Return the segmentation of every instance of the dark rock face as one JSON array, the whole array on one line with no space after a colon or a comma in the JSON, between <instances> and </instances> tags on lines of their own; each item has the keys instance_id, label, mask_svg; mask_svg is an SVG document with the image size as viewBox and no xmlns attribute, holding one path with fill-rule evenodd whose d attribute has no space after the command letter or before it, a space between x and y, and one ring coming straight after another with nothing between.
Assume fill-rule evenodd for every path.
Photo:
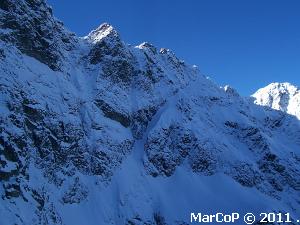
<instances>
[{"instance_id":1,"label":"dark rock face","mask_svg":"<svg viewBox=\"0 0 300 225\"><path fill-rule=\"evenodd\" d=\"M192 137L187 132L184 136L182 128L177 125L172 126L161 130L152 136L148 137L147 141L145 145L145 149L147 156L147 160L145 164L149 171L152 176L156 176L161 175L171 176L174 172L177 166L180 165L183 160L186 156L191 147L188 144L188 142L192 142ZM181 142L182 140L186 141L185 145Z\"/></svg>"},{"instance_id":2,"label":"dark rock face","mask_svg":"<svg viewBox=\"0 0 300 225\"><path fill-rule=\"evenodd\" d=\"M95 102L96 105L101 109L105 116L106 117L110 119L118 122L124 126L126 128L130 126L131 120L129 115L126 115L120 112L112 107L107 103L103 100L99 99L96 99Z\"/></svg>"},{"instance_id":3,"label":"dark rock face","mask_svg":"<svg viewBox=\"0 0 300 225\"><path fill-rule=\"evenodd\" d=\"M75 41L74 37L69 33L66 33L61 23L53 19L52 10L44 1L40 0L25 0L27 1L19 0L16 1L8 0L1 1L0 9L2 10L0 20L0 28L8 30L8 32L0 34L0 39L13 44L23 53L35 58L43 63L44 63L54 70L59 70L63 60L62 50L71 50L74 46L73 42Z\"/></svg>"},{"instance_id":4,"label":"dark rock face","mask_svg":"<svg viewBox=\"0 0 300 225\"><path fill-rule=\"evenodd\" d=\"M128 60L121 59L118 59L114 60L109 60L105 62L103 62L103 73L104 77L105 77L117 83L124 83L125 85L129 85L131 82L132 77L135 76L135 72L136 73L133 66L132 67L132 63L128 62Z\"/></svg>"},{"instance_id":5,"label":"dark rock face","mask_svg":"<svg viewBox=\"0 0 300 225\"><path fill-rule=\"evenodd\" d=\"M140 139L142 138L143 134L147 128L149 123L154 116L158 109L156 108L158 107L150 106L148 108L140 109L133 113L132 118L132 124L131 124L133 135L135 138Z\"/></svg>"},{"instance_id":6,"label":"dark rock face","mask_svg":"<svg viewBox=\"0 0 300 225\"><path fill-rule=\"evenodd\" d=\"M257 187L263 180L262 174L256 169L255 169L253 165L246 163L241 162L241 163L230 168L230 171L227 172L230 176L243 186L248 187Z\"/></svg>"},{"instance_id":7,"label":"dark rock face","mask_svg":"<svg viewBox=\"0 0 300 225\"><path fill-rule=\"evenodd\" d=\"M264 155L262 159L258 161L258 163L260 170L264 173L266 177L265 178L272 186L275 190L279 191L283 191L285 186L289 186L295 190L299 190L300 184L300 171L297 169L293 167L287 167L282 163L288 159L279 159L277 155L270 153L268 153ZM293 165L294 164L293 160L289 159L287 160L291 162L290 163L289 165Z\"/></svg>"},{"instance_id":8,"label":"dark rock face","mask_svg":"<svg viewBox=\"0 0 300 225\"><path fill-rule=\"evenodd\" d=\"M177 166L181 165L186 158L187 158L191 168L194 172L205 175L211 175L215 173L217 165L216 157L214 155L214 149L208 146L207 146L195 137L195 136L192 132L174 124L166 129L161 130L155 134L149 136L145 145L145 149L147 157L147 161L145 163L146 168L152 176L156 176L161 175L170 176L174 173Z\"/></svg>"},{"instance_id":9,"label":"dark rock face","mask_svg":"<svg viewBox=\"0 0 300 225\"><path fill-rule=\"evenodd\" d=\"M198 143L195 147L194 152L189 156L190 160L191 167L194 172L205 175L212 175L216 173L217 168L217 164L218 164L216 156L214 154L215 149L214 148L210 148L207 146L201 146L200 147L201 143Z\"/></svg>"},{"instance_id":10,"label":"dark rock face","mask_svg":"<svg viewBox=\"0 0 300 225\"><path fill-rule=\"evenodd\" d=\"M42 106L43 102L38 99L34 99L24 92L17 89L10 89L5 95L7 98L7 106L10 110L10 114L1 125L0 144L0 180L7 183L5 187L7 197L11 198L20 196L21 190L19 187L21 181L28 179L28 164L32 161L34 161L35 166L41 170L48 181L58 186L62 185L64 181L61 177L61 172L69 177L73 176L75 171L88 175L98 176L101 180L107 180L112 176L114 168L118 167L124 158L132 150L133 140L127 139L121 142L117 142L112 139L98 140L100 144L94 147L90 146L87 142L89 137L82 123L77 123L65 122L62 116ZM11 133L5 127L9 123L12 130L23 130L18 135ZM80 118L78 111L76 117ZM71 199L72 192L68 195ZM85 196L84 192L80 198ZM10 92L14 93L12 96Z\"/></svg>"},{"instance_id":11,"label":"dark rock face","mask_svg":"<svg viewBox=\"0 0 300 225\"><path fill-rule=\"evenodd\" d=\"M167 225L167 224L164 217L158 212L157 212L153 214L153 219L151 220L144 221L144 220L137 216L135 218L129 219L126 221L126 225ZM184 223L179 223L182 225L184 225Z\"/></svg>"},{"instance_id":12,"label":"dark rock face","mask_svg":"<svg viewBox=\"0 0 300 225\"><path fill-rule=\"evenodd\" d=\"M261 185L263 181L268 183L273 191L267 193L273 196L275 192L281 192L285 190L286 186L288 186L295 190L299 190L300 184L299 180L300 176L299 170L293 166L298 161L294 158L287 156L279 156L273 153L272 146L268 141L269 137L262 135L265 133L262 128L254 127L244 127L237 123L227 121L225 125L235 131L231 134L237 135L242 142L246 143L250 151L257 151L261 154L256 155L257 161L253 164L242 164L237 166L233 166L229 174L242 185L252 187L254 186L261 190L262 189Z\"/></svg>"},{"instance_id":13,"label":"dark rock face","mask_svg":"<svg viewBox=\"0 0 300 225\"><path fill-rule=\"evenodd\" d=\"M74 204L79 203L84 200L87 196L88 194L87 187L83 186L80 182L78 177L76 177L73 184L71 186L64 195L63 194L62 201L66 204Z\"/></svg>"},{"instance_id":14,"label":"dark rock face","mask_svg":"<svg viewBox=\"0 0 300 225\"><path fill-rule=\"evenodd\" d=\"M0 49L0 58L3 59L5 58L5 54L3 49Z\"/></svg>"}]
</instances>

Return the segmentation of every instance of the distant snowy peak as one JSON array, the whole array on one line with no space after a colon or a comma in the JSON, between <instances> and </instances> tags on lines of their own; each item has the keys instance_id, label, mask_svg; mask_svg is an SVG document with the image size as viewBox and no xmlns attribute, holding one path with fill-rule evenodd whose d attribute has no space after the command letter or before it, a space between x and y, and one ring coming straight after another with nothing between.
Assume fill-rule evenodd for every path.
<instances>
[{"instance_id":1,"label":"distant snowy peak","mask_svg":"<svg viewBox=\"0 0 300 225\"><path fill-rule=\"evenodd\" d=\"M297 87L291 84L286 82L287 83L272 83L265 87L260 89L255 93L251 96L255 98L255 103L259 105L267 106L277 110L280 110L296 116L300 119L300 89Z\"/></svg>"},{"instance_id":2,"label":"distant snowy peak","mask_svg":"<svg viewBox=\"0 0 300 225\"><path fill-rule=\"evenodd\" d=\"M109 38L116 39L120 39L118 32L115 30L113 26L112 26L108 23L103 23L96 29L90 32L88 36L85 37L85 39L87 39L91 41L93 43L97 43L103 40L103 38Z\"/></svg>"}]
</instances>

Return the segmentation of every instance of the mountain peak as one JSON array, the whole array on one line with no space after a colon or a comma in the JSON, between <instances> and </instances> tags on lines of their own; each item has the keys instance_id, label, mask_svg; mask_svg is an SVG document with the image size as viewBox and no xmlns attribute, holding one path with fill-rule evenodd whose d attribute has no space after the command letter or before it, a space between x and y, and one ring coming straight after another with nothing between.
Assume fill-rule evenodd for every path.
<instances>
[{"instance_id":1,"label":"mountain peak","mask_svg":"<svg viewBox=\"0 0 300 225\"><path fill-rule=\"evenodd\" d=\"M103 23L96 29L90 32L86 38L90 40L94 43L96 43L102 40L103 38L108 37L118 38L119 40L119 35L117 31L115 30L113 26L108 23Z\"/></svg>"},{"instance_id":2,"label":"mountain peak","mask_svg":"<svg viewBox=\"0 0 300 225\"><path fill-rule=\"evenodd\" d=\"M269 84L265 87L260 89L251 96L255 98L255 103L259 105L262 105L270 107L274 109L289 113L289 114L294 115L300 118L300 91L298 87L294 85L287 82L281 83L277 82Z\"/></svg>"},{"instance_id":3,"label":"mountain peak","mask_svg":"<svg viewBox=\"0 0 300 225\"><path fill-rule=\"evenodd\" d=\"M232 96L239 96L238 92L232 87L228 85L225 85L223 88L225 92L231 95Z\"/></svg>"},{"instance_id":4,"label":"mountain peak","mask_svg":"<svg viewBox=\"0 0 300 225\"><path fill-rule=\"evenodd\" d=\"M148 42L144 42L139 45L137 47L141 49L148 49L152 52L154 53L152 54L156 54L157 52L157 48L155 46Z\"/></svg>"}]
</instances>

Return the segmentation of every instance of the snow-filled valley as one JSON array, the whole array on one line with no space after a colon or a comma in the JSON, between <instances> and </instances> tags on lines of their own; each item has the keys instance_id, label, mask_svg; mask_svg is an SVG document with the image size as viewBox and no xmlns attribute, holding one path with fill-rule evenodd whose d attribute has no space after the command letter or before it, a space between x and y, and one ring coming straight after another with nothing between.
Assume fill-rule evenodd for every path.
<instances>
[{"instance_id":1,"label":"snow-filled valley","mask_svg":"<svg viewBox=\"0 0 300 225\"><path fill-rule=\"evenodd\" d=\"M109 24L102 24L83 39L65 29L62 23L53 17L51 8L42 0L1 0L0 5L0 211L0 225L58 224L63 225L174 225L190 224L191 212L214 213L251 212L257 215L262 212L289 212L293 220L300 219L300 121L299 88L287 83L273 83L247 98L241 96L230 86L220 87L202 74L196 66L192 66L181 60L169 49L159 49L146 42L134 47L123 42L119 33ZM242 220L234 224L245 224Z\"/></svg>"}]
</instances>

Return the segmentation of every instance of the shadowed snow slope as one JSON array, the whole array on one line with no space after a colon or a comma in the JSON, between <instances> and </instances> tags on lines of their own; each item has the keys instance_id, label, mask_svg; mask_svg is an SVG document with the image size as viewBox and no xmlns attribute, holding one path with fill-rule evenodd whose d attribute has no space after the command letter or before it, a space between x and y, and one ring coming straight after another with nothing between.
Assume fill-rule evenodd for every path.
<instances>
[{"instance_id":1,"label":"shadowed snow slope","mask_svg":"<svg viewBox=\"0 0 300 225\"><path fill-rule=\"evenodd\" d=\"M39 224L72 225L100 225L104 224L119 225L169 225L190 224L190 212L202 213L233 212L290 212L292 219L300 218L300 165L300 124L297 118L287 113L299 116L297 101L298 91L289 84L273 84L268 88L255 93L256 103L269 106L263 107L241 97L235 90L228 86L221 88L201 74L195 66L188 65L168 49L159 49L146 42L136 47L125 44L116 30L110 24L103 24L84 38L80 38L69 32L52 15L51 10L43 0L0 0L0 7L0 206L0 225L35 225ZM241 219L235 224L245 224Z\"/></svg>"}]
</instances>

